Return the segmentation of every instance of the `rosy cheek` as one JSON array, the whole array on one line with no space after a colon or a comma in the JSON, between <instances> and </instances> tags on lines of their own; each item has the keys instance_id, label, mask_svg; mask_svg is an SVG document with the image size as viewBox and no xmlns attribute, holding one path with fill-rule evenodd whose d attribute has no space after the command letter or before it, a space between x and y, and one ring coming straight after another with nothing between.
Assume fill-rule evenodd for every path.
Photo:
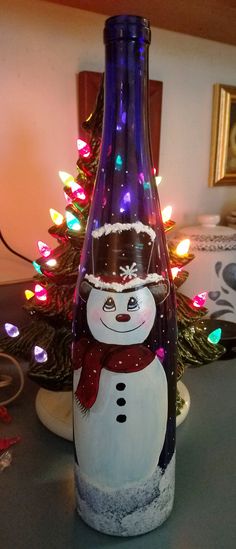
<instances>
[{"instance_id":1,"label":"rosy cheek","mask_svg":"<svg viewBox=\"0 0 236 549\"><path fill-rule=\"evenodd\" d=\"M151 314L150 309L146 308L147 309L143 308L139 313L139 318L141 322L148 322L151 318Z\"/></svg>"},{"instance_id":2,"label":"rosy cheek","mask_svg":"<svg viewBox=\"0 0 236 549\"><path fill-rule=\"evenodd\" d=\"M100 321L101 313L98 308L91 310L89 315L90 317L90 321L91 321L97 324Z\"/></svg>"},{"instance_id":3,"label":"rosy cheek","mask_svg":"<svg viewBox=\"0 0 236 549\"><path fill-rule=\"evenodd\" d=\"M110 326L115 324L113 323L117 323L116 316L117 315L112 312L107 312L101 311L99 317L100 322L101 320L106 324Z\"/></svg>"}]
</instances>

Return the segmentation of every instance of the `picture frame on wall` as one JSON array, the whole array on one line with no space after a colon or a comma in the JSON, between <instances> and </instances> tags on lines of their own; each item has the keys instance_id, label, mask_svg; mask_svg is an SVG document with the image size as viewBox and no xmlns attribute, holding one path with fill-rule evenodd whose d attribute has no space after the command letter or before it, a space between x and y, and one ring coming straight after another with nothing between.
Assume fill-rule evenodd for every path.
<instances>
[{"instance_id":1,"label":"picture frame on wall","mask_svg":"<svg viewBox=\"0 0 236 549\"><path fill-rule=\"evenodd\" d=\"M236 185L236 86L221 84L215 84L213 87L213 99L212 122L211 148L209 178L209 186L212 187L230 185Z\"/></svg>"},{"instance_id":2,"label":"picture frame on wall","mask_svg":"<svg viewBox=\"0 0 236 549\"><path fill-rule=\"evenodd\" d=\"M79 117L79 134L81 138L86 140L86 132L82 126L83 122L88 118L95 106L96 98L100 87L103 74L99 72L87 71L81 71L78 75L78 95ZM159 174L159 157L160 145L161 123L162 100L163 84L161 81L149 80L149 102L150 124L150 131L153 160L153 164L157 174Z\"/></svg>"}]
</instances>

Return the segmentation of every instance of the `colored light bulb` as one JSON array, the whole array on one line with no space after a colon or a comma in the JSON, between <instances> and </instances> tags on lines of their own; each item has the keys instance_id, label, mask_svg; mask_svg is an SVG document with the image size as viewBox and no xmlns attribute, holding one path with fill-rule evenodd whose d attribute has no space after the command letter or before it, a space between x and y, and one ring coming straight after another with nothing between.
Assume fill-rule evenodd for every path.
<instances>
[{"instance_id":1,"label":"colored light bulb","mask_svg":"<svg viewBox=\"0 0 236 549\"><path fill-rule=\"evenodd\" d=\"M74 177L70 174L66 172L63 171L59 171L58 173L62 183L66 186L70 187L71 185L74 181Z\"/></svg>"},{"instance_id":2,"label":"colored light bulb","mask_svg":"<svg viewBox=\"0 0 236 549\"><path fill-rule=\"evenodd\" d=\"M165 351L163 347L159 347L156 351L156 355L159 359L160 357L160 360L163 360L165 353Z\"/></svg>"},{"instance_id":3,"label":"colored light bulb","mask_svg":"<svg viewBox=\"0 0 236 549\"><path fill-rule=\"evenodd\" d=\"M76 192L78 190L82 188L79 184L74 181L71 185L71 188L72 192Z\"/></svg>"},{"instance_id":4,"label":"colored light bulb","mask_svg":"<svg viewBox=\"0 0 236 549\"><path fill-rule=\"evenodd\" d=\"M177 255L182 256L186 255L188 253L190 245L190 241L189 239L185 239L180 242L175 250Z\"/></svg>"},{"instance_id":5,"label":"colored light bulb","mask_svg":"<svg viewBox=\"0 0 236 549\"><path fill-rule=\"evenodd\" d=\"M156 176L156 169L154 166L152 171L154 176Z\"/></svg>"},{"instance_id":6,"label":"colored light bulb","mask_svg":"<svg viewBox=\"0 0 236 549\"><path fill-rule=\"evenodd\" d=\"M32 263L36 271L40 274L42 274L41 268L39 264L35 261L32 262Z\"/></svg>"},{"instance_id":7,"label":"colored light bulb","mask_svg":"<svg viewBox=\"0 0 236 549\"><path fill-rule=\"evenodd\" d=\"M130 203L131 201L131 199L130 192L128 192L124 195L123 199L125 204L126 203Z\"/></svg>"},{"instance_id":8,"label":"colored light bulb","mask_svg":"<svg viewBox=\"0 0 236 549\"><path fill-rule=\"evenodd\" d=\"M81 139L77 139L77 148L79 152L82 157L87 158L91 155L91 150L90 146L86 142Z\"/></svg>"},{"instance_id":9,"label":"colored light bulb","mask_svg":"<svg viewBox=\"0 0 236 549\"><path fill-rule=\"evenodd\" d=\"M169 221L171 217L172 213L172 206L168 205L170 206L168 206L162 210L162 217L163 223L165 223Z\"/></svg>"},{"instance_id":10,"label":"colored light bulb","mask_svg":"<svg viewBox=\"0 0 236 549\"><path fill-rule=\"evenodd\" d=\"M65 192L64 191L64 196L67 203L67 204L71 204L72 202L72 198Z\"/></svg>"},{"instance_id":11,"label":"colored light bulb","mask_svg":"<svg viewBox=\"0 0 236 549\"><path fill-rule=\"evenodd\" d=\"M216 344L219 342L221 338L222 330L221 328L217 328L209 334L207 339L208 339L209 342L215 345Z\"/></svg>"},{"instance_id":12,"label":"colored light bulb","mask_svg":"<svg viewBox=\"0 0 236 549\"><path fill-rule=\"evenodd\" d=\"M41 363L43 363L47 361L48 360L48 356L46 351L42 348L38 346L35 346L34 349L34 355L36 362Z\"/></svg>"},{"instance_id":13,"label":"colored light bulb","mask_svg":"<svg viewBox=\"0 0 236 549\"><path fill-rule=\"evenodd\" d=\"M52 208L50 208L50 215L52 220L55 225L60 226L63 222L64 219L63 215L58 212Z\"/></svg>"},{"instance_id":14,"label":"colored light bulb","mask_svg":"<svg viewBox=\"0 0 236 549\"><path fill-rule=\"evenodd\" d=\"M181 269L177 267L173 267L172 269L171 267L171 270L173 281L175 278L178 274Z\"/></svg>"},{"instance_id":15,"label":"colored light bulb","mask_svg":"<svg viewBox=\"0 0 236 549\"><path fill-rule=\"evenodd\" d=\"M40 301L46 301L47 299L47 291L44 287L39 284L36 284L35 287L35 294L36 298Z\"/></svg>"},{"instance_id":16,"label":"colored light bulb","mask_svg":"<svg viewBox=\"0 0 236 549\"><path fill-rule=\"evenodd\" d=\"M86 199L86 195L83 188L78 184L75 182L71 184L71 189L73 193L73 198L77 198L81 200L85 200Z\"/></svg>"},{"instance_id":17,"label":"colored light bulb","mask_svg":"<svg viewBox=\"0 0 236 549\"><path fill-rule=\"evenodd\" d=\"M140 183L144 183L145 180L143 172L140 172L139 175L139 181Z\"/></svg>"},{"instance_id":18,"label":"colored light bulb","mask_svg":"<svg viewBox=\"0 0 236 549\"><path fill-rule=\"evenodd\" d=\"M37 243L40 254L44 257L48 257L49 256L51 252L51 248L45 243L39 240L38 243Z\"/></svg>"},{"instance_id":19,"label":"colored light bulb","mask_svg":"<svg viewBox=\"0 0 236 549\"><path fill-rule=\"evenodd\" d=\"M119 171L122 169L123 161L121 155L118 154L116 157L115 164L115 168L118 172Z\"/></svg>"},{"instance_id":20,"label":"colored light bulb","mask_svg":"<svg viewBox=\"0 0 236 549\"><path fill-rule=\"evenodd\" d=\"M54 267L58 264L57 263L56 259L53 258L49 259L47 262L46 260L46 265L48 265L50 267Z\"/></svg>"},{"instance_id":21,"label":"colored light bulb","mask_svg":"<svg viewBox=\"0 0 236 549\"><path fill-rule=\"evenodd\" d=\"M126 122L127 115L126 111L123 111L121 118L122 119L122 123L125 124Z\"/></svg>"},{"instance_id":22,"label":"colored light bulb","mask_svg":"<svg viewBox=\"0 0 236 549\"><path fill-rule=\"evenodd\" d=\"M160 184L162 180L162 176L155 176L156 185L159 186L159 184Z\"/></svg>"},{"instance_id":23,"label":"colored light bulb","mask_svg":"<svg viewBox=\"0 0 236 549\"><path fill-rule=\"evenodd\" d=\"M25 296L27 300L31 299L34 295L34 292L30 290L26 289L28 290L25 290Z\"/></svg>"},{"instance_id":24,"label":"colored light bulb","mask_svg":"<svg viewBox=\"0 0 236 549\"><path fill-rule=\"evenodd\" d=\"M193 298L193 305L198 308L201 307L203 307L206 301L207 296L207 292L203 292L198 294Z\"/></svg>"},{"instance_id":25,"label":"colored light bulb","mask_svg":"<svg viewBox=\"0 0 236 549\"><path fill-rule=\"evenodd\" d=\"M5 326L5 330L8 336L14 338L18 336L19 336L20 333L18 327L10 323L5 323L4 328Z\"/></svg>"},{"instance_id":26,"label":"colored light bulb","mask_svg":"<svg viewBox=\"0 0 236 549\"><path fill-rule=\"evenodd\" d=\"M131 196L130 192L126 192L123 196L121 201L120 208L120 212L122 213L126 211L129 206L129 205L131 201Z\"/></svg>"},{"instance_id":27,"label":"colored light bulb","mask_svg":"<svg viewBox=\"0 0 236 549\"><path fill-rule=\"evenodd\" d=\"M67 211L66 214L66 219L67 227L71 230L75 231L79 231L81 229L81 225L79 221L71 212Z\"/></svg>"}]
</instances>

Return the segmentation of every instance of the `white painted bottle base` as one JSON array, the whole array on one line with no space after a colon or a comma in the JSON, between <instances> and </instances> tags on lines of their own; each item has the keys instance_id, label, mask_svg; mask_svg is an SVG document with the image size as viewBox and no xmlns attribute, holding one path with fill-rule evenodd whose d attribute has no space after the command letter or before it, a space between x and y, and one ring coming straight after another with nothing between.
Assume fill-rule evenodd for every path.
<instances>
[{"instance_id":1,"label":"white painted bottle base","mask_svg":"<svg viewBox=\"0 0 236 549\"><path fill-rule=\"evenodd\" d=\"M76 502L77 510L81 518L90 526L96 530L109 535L118 536L134 536L144 534L160 526L169 516L173 507L174 495L175 461L175 454L174 454L164 473L158 466L153 475L148 479L142 482L130 484L120 489L103 489L89 482L89 479L82 475L77 464L75 468L76 496Z\"/></svg>"}]
</instances>

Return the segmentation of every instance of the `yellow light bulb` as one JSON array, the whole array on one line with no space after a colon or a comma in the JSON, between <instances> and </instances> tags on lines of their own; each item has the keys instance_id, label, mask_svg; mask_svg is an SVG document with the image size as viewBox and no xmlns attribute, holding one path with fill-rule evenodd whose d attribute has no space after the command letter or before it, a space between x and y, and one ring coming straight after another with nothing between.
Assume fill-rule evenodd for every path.
<instances>
[{"instance_id":1,"label":"yellow light bulb","mask_svg":"<svg viewBox=\"0 0 236 549\"><path fill-rule=\"evenodd\" d=\"M34 295L34 292L30 290L26 289L28 290L25 290L25 296L27 300L31 299Z\"/></svg>"},{"instance_id":2,"label":"yellow light bulb","mask_svg":"<svg viewBox=\"0 0 236 549\"><path fill-rule=\"evenodd\" d=\"M50 215L53 222L55 224L58 226L62 224L64 219L63 215L58 212L52 208L50 208Z\"/></svg>"},{"instance_id":3,"label":"yellow light bulb","mask_svg":"<svg viewBox=\"0 0 236 549\"><path fill-rule=\"evenodd\" d=\"M46 265L48 265L50 267L54 267L58 264L57 263L56 259L52 258L53 259L48 259L50 260L46 261Z\"/></svg>"},{"instance_id":4,"label":"yellow light bulb","mask_svg":"<svg viewBox=\"0 0 236 549\"><path fill-rule=\"evenodd\" d=\"M171 217L172 213L172 206L168 206L162 210L162 217L163 223L165 223L169 221Z\"/></svg>"},{"instance_id":5,"label":"yellow light bulb","mask_svg":"<svg viewBox=\"0 0 236 549\"><path fill-rule=\"evenodd\" d=\"M162 176L157 176L155 177L156 185L159 186L159 184L160 184L162 180Z\"/></svg>"},{"instance_id":6,"label":"yellow light bulb","mask_svg":"<svg viewBox=\"0 0 236 549\"><path fill-rule=\"evenodd\" d=\"M68 173L63 171L59 171L58 173L61 180L64 185L70 187L71 185L74 181L74 179L72 175Z\"/></svg>"},{"instance_id":7,"label":"yellow light bulb","mask_svg":"<svg viewBox=\"0 0 236 549\"><path fill-rule=\"evenodd\" d=\"M173 281L175 278L178 274L181 269L178 268L178 267L175 267L171 268L171 269Z\"/></svg>"},{"instance_id":8,"label":"yellow light bulb","mask_svg":"<svg viewBox=\"0 0 236 549\"><path fill-rule=\"evenodd\" d=\"M182 256L186 255L188 253L190 245L190 241L189 239L185 239L181 241L176 248L175 252L176 252L177 255Z\"/></svg>"}]
</instances>

